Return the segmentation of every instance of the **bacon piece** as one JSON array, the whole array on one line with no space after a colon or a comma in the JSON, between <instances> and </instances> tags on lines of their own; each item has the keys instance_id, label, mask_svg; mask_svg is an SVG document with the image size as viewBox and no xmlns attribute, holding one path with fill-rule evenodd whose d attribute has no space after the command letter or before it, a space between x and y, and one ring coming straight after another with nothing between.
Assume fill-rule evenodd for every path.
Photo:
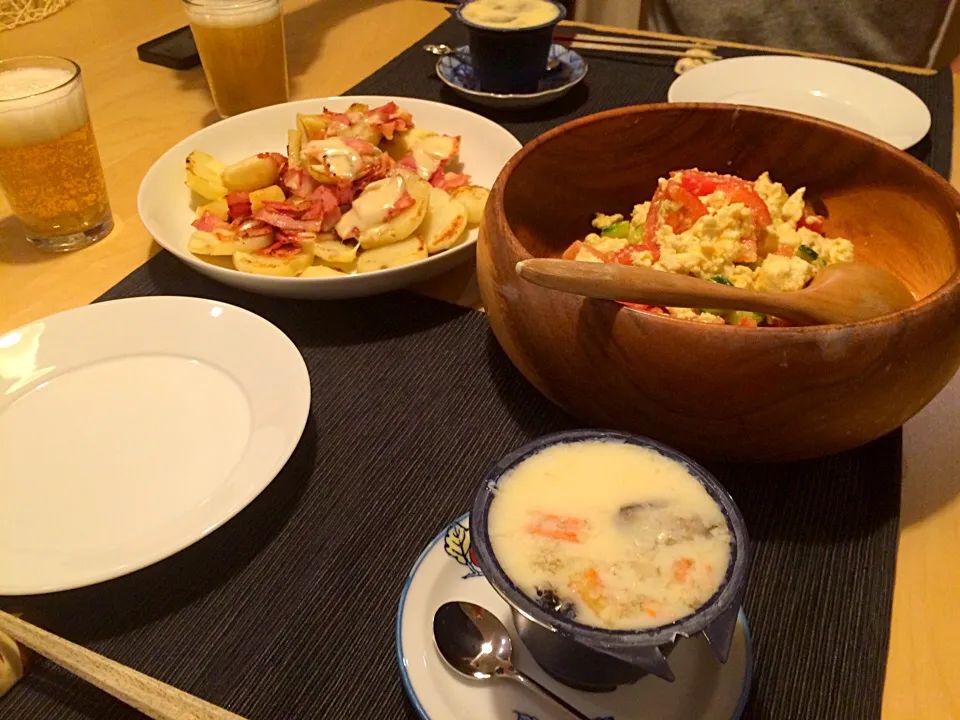
<instances>
[{"instance_id":1,"label":"bacon piece","mask_svg":"<svg viewBox=\"0 0 960 720\"><path fill-rule=\"evenodd\" d=\"M278 234L274 243L267 247L256 251L256 254L284 258L288 258L296 255L301 251L301 247L300 243L289 237Z\"/></svg>"},{"instance_id":2,"label":"bacon piece","mask_svg":"<svg viewBox=\"0 0 960 720\"><path fill-rule=\"evenodd\" d=\"M252 218L241 218L231 223L232 230L240 237L251 237L272 234L274 230L271 226L256 219Z\"/></svg>"},{"instance_id":3,"label":"bacon piece","mask_svg":"<svg viewBox=\"0 0 960 720\"><path fill-rule=\"evenodd\" d=\"M213 232L217 230L225 230L229 231L232 229L230 223L226 222L210 212L205 212L201 217L195 220L192 224L197 230L208 232Z\"/></svg>"},{"instance_id":4,"label":"bacon piece","mask_svg":"<svg viewBox=\"0 0 960 720\"><path fill-rule=\"evenodd\" d=\"M323 232L331 229L339 220L341 216L340 204L337 192L328 186L321 186L310 196L311 205L300 218L305 221L321 220Z\"/></svg>"},{"instance_id":5,"label":"bacon piece","mask_svg":"<svg viewBox=\"0 0 960 720\"><path fill-rule=\"evenodd\" d=\"M302 210L295 206L289 201L280 202L274 201L265 201L262 206L270 211L291 216L297 216ZM255 212L253 216L257 216Z\"/></svg>"},{"instance_id":6,"label":"bacon piece","mask_svg":"<svg viewBox=\"0 0 960 720\"><path fill-rule=\"evenodd\" d=\"M395 133L404 131L414 126L412 115L408 112L399 108L396 103L391 101L382 106L368 111L366 115L368 123L379 130L387 139L392 139Z\"/></svg>"},{"instance_id":7,"label":"bacon piece","mask_svg":"<svg viewBox=\"0 0 960 720\"><path fill-rule=\"evenodd\" d=\"M344 144L356 150L363 155L373 155L377 150L376 146L360 138L351 136L344 136L341 139Z\"/></svg>"},{"instance_id":8,"label":"bacon piece","mask_svg":"<svg viewBox=\"0 0 960 720\"><path fill-rule=\"evenodd\" d=\"M418 167L412 152L409 152L398 162L397 167L409 170L414 172L418 172Z\"/></svg>"},{"instance_id":9,"label":"bacon piece","mask_svg":"<svg viewBox=\"0 0 960 720\"><path fill-rule=\"evenodd\" d=\"M338 123L342 125L349 125L353 123L350 116L345 113L338 113L330 111L325 108L324 113L329 119L332 122Z\"/></svg>"},{"instance_id":10,"label":"bacon piece","mask_svg":"<svg viewBox=\"0 0 960 720\"><path fill-rule=\"evenodd\" d=\"M281 230L323 232L325 228L322 220L303 220L294 218L271 209L265 205L253 213L255 218Z\"/></svg>"},{"instance_id":11,"label":"bacon piece","mask_svg":"<svg viewBox=\"0 0 960 720\"><path fill-rule=\"evenodd\" d=\"M438 169L431 177L429 181L432 186L448 191L466 185L469 181L469 176L462 174L450 172L444 173L442 169Z\"/></svg>"},{"instance_id":12,"label":"bacon piece","mask_svg":"<svg viewBox=\"0 0 960 720\"><path fill-rule=\"evenodd\" d=\"M348 183L328 187L334 190L337 196L338 204L342 206L351 204L357 193L352 184Z\"/></svg>"},{"instance_id":13,"label":"bacon piece","mask_svg":"<svg viewBox=\"0 0 960 720\"><path fill-rule=\"evenodd\" d=\"M225 198L228 205L228 212L231 219L245 218L251 215L252 210L249 192L229 192Z\"/></svg>"},{"instance_id":14,"label":"bacon piece","mask_svg":"<svg viewBox=\"0 0 960 720\"><path fill-rule=\"evenodd\" d=\"M414 205L415 201L405 188L392 207L388 209L385 215L385 220L389 220L390 218L394 217L402 211Z\"/></svg>"},{"instance_id":15,"label":"bacon piece","mask_svg":"<svg viewBox=\"0 0 960 720\"><path fill-rule=\"evenodd\" d=\"M287 168L284 172L281 179L281 184L288 195L305 198L309 196L316 188L318 184L316 180L304 169L299 169Z\"/></svg>"}]
</instances>

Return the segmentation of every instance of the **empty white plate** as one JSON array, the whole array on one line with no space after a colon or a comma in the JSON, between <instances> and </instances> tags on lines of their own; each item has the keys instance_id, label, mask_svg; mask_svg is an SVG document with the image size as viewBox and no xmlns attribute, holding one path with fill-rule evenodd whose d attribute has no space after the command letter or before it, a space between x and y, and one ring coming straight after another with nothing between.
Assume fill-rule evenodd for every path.
<instances>
[{"instance_id":1,"label":"empty white plate","mask_svg":"<svg viewBox=\"0 0 960 720\"><path fill-rule=\"evenodd\" d=\"M926 135L932 125L929 109L917 95L902 85L876 73L847 64L817 59L789 56L749 56L723 60L698 67L678 77L671 85L668 94L669 102L722 103L755 106L791 111L841 124L883 140L901 149L911 147Z\"/></svg>"},{"instance_id":2,"label":"empty white plate","mask_svg":"<svg viewBox=\"0 0 960 720\"><path fill-rule=\"evenodd\" d=\"M71 589L114 578L163 559L214 531L252 501L274 478L295 449L307 421L310 395L309 375L299 351L277 327L244 309L208 300L183 297L147 297L100 303L61 313L0 335L0 595L22 595Z\"/></svg>"}]
</instances>

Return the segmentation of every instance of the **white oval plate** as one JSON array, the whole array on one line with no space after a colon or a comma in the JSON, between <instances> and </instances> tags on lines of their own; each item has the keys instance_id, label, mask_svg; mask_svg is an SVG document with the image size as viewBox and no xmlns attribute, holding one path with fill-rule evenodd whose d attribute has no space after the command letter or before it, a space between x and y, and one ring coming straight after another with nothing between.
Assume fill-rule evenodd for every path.
<instances>
[{"instance_id":1,"label":"white oval plate","mask_svg":"<svg viewBox=\"0 0 960 720\"><path fill-rule=\"evenodd\" d=\"M0 335L0 595L22 595L66 590L115 578L170 556L217 529L247 505L273 480L290 456L303 433L309 409L310 380L301 354L277 327L244 309L209 300L183 297L147 297L100 303L57 314Z\"/></svg>"},{"instance_id":2,"label":"white oval plate","mask_svg":"<svg viewBox=\"0 0 960 720\"><path fill-rule=\"evenodd\" d=\"M502 620L515 639L513 657L517 666L587 715L602 720L735 720L741 716L749 694L752 674L751 642L745 614L740 615L727 664L717 662L702 636L680 642L668 659L677 679L672 683L650 676L631 686L624 686L611 693L591 693L574 690L550 678L539 667L517 639L509 607L483 577L470 552L469 514L465 514L450 525L427 546L412 568L401 595L396 627L397 654L404 688L422 720L568 720L568 714L511 682L477 683L461 678L445 665L433 643L432 624L434 611L447 601L465 600L488 608Z\"/></svg>"},{"instance_id":3,"label":"white oval plate","mask_svg":"<svg viewBox=\"0 0 960 720\"><path fill-rule=\"evenodd\" d=\"M722 103L756 106L795 112L844 125L883 140L900 149L910 148L925 136L932 125L929 109L919 97L901 84L871 71L842 63L810 58L787 56L749 56L723 60L698 67L678 77L669 87L668 98L669 102Z\"/></svg>"},{"instance_id":4,"label":"white oval plate","mask_svg":"<svg viewBox=\"0 0 960 720\"><path fill-rule=\"evenodd\" d=\"M344 298L368 296L401 288L429 279L473 258L478 232L476 228L470 230L467 240L455 248L405 266L369 273L327 278L282 278L249 274L214 265L190 253L187 247L195 214L191 207L191 193L184 183L184 160L192 150L203 150L228 164L260 152L286 152L287 131L296 126L296 113L320 113L325 108L342 112L352 103L364 103L374 107L393 101L412 114L416 125L445 134L460 135L462 139L459 156L463 172L469 175L474 184L491 188L503 166L521 147L520 142L503 127L481 116L454 106L413 98L377 96L345 96L297 101L259 109L226 119L193 134L173 147L155 162L142 181L138 196L138 209L142 222L157 242L195 270L222 283L259 294L296 298Z\"/></svg>"}]
</instances>

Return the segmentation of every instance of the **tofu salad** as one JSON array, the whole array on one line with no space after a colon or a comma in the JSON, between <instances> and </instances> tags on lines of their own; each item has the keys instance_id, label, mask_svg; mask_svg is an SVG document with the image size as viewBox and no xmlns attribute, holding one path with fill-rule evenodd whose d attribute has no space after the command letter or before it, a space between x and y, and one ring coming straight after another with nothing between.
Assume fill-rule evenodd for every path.
<instances>
[{"instance_id":1,"label":"tofu salad","mask_svg":"<svg viewBox=\"0 0 960 720\"><path fill-rule=\"evenodd\" d=\"M634 206L630 215L597 213L592 223L596 231L573 243L563 255L564 259L644 266L668 272L683 274L741 288L765 291L796 291L806 287L827 264L854 261L854 245L845 238L828 238L824 233L824 218L807 210L802 187L791 194L765 172L753 182L737 177L692 169L674 172L658 181L658 187L651 200ZM700 322L751 327L788 324L780 319L752 312L663 307L629 304L636 309Z\"/></svg>"}]
</instances>

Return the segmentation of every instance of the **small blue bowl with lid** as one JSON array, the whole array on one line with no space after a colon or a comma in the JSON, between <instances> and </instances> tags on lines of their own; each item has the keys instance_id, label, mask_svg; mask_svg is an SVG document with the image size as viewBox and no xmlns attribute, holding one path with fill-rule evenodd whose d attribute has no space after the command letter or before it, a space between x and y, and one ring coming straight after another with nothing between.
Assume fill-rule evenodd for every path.
<instances>
[{"instance_id":1,"label":"small blue bowl with lid","mask_svg":"<svg viewBox=\"0 0 960 720\"><path fill-rule=\"evenodd\" d=\"M475 498L471 513L472 546L479 567L493 587L510 606L520 639L543 670L560 682L580 690L603 692L636 682L649 673L671 682L675 678L667 660L678 642L696 635L704 635L718 661L727 661L749 574L749 539L743 517L730 495L707 470L679 452L650 439L617 431L597 430L576 430L542 437L505 456L486 475ZM680 464L703 487L720 510L726 522L730 540L728 568L716 592L693 612L665 625L636 630L611 630L581 623L565 615L546 608L526 594L506 573L494 553L488 527L490 510L500 485L518 465L543 450L559 444L599 441L632 444L655 452Z\"/></svg>"},{"instance_id":2,"label":"small blue bowl with lid","mask_svg":"<svg viewBox=\"0 0 960 720\"><path fill-rule=\"evenodd\" d=\"M545 72L555 26L567 16L565 7L551 0L469 0L456 7L455 16L467 29L471 57L480 90L490 93L511 94L536 92Z\"/></svg>"}]
</instances>

